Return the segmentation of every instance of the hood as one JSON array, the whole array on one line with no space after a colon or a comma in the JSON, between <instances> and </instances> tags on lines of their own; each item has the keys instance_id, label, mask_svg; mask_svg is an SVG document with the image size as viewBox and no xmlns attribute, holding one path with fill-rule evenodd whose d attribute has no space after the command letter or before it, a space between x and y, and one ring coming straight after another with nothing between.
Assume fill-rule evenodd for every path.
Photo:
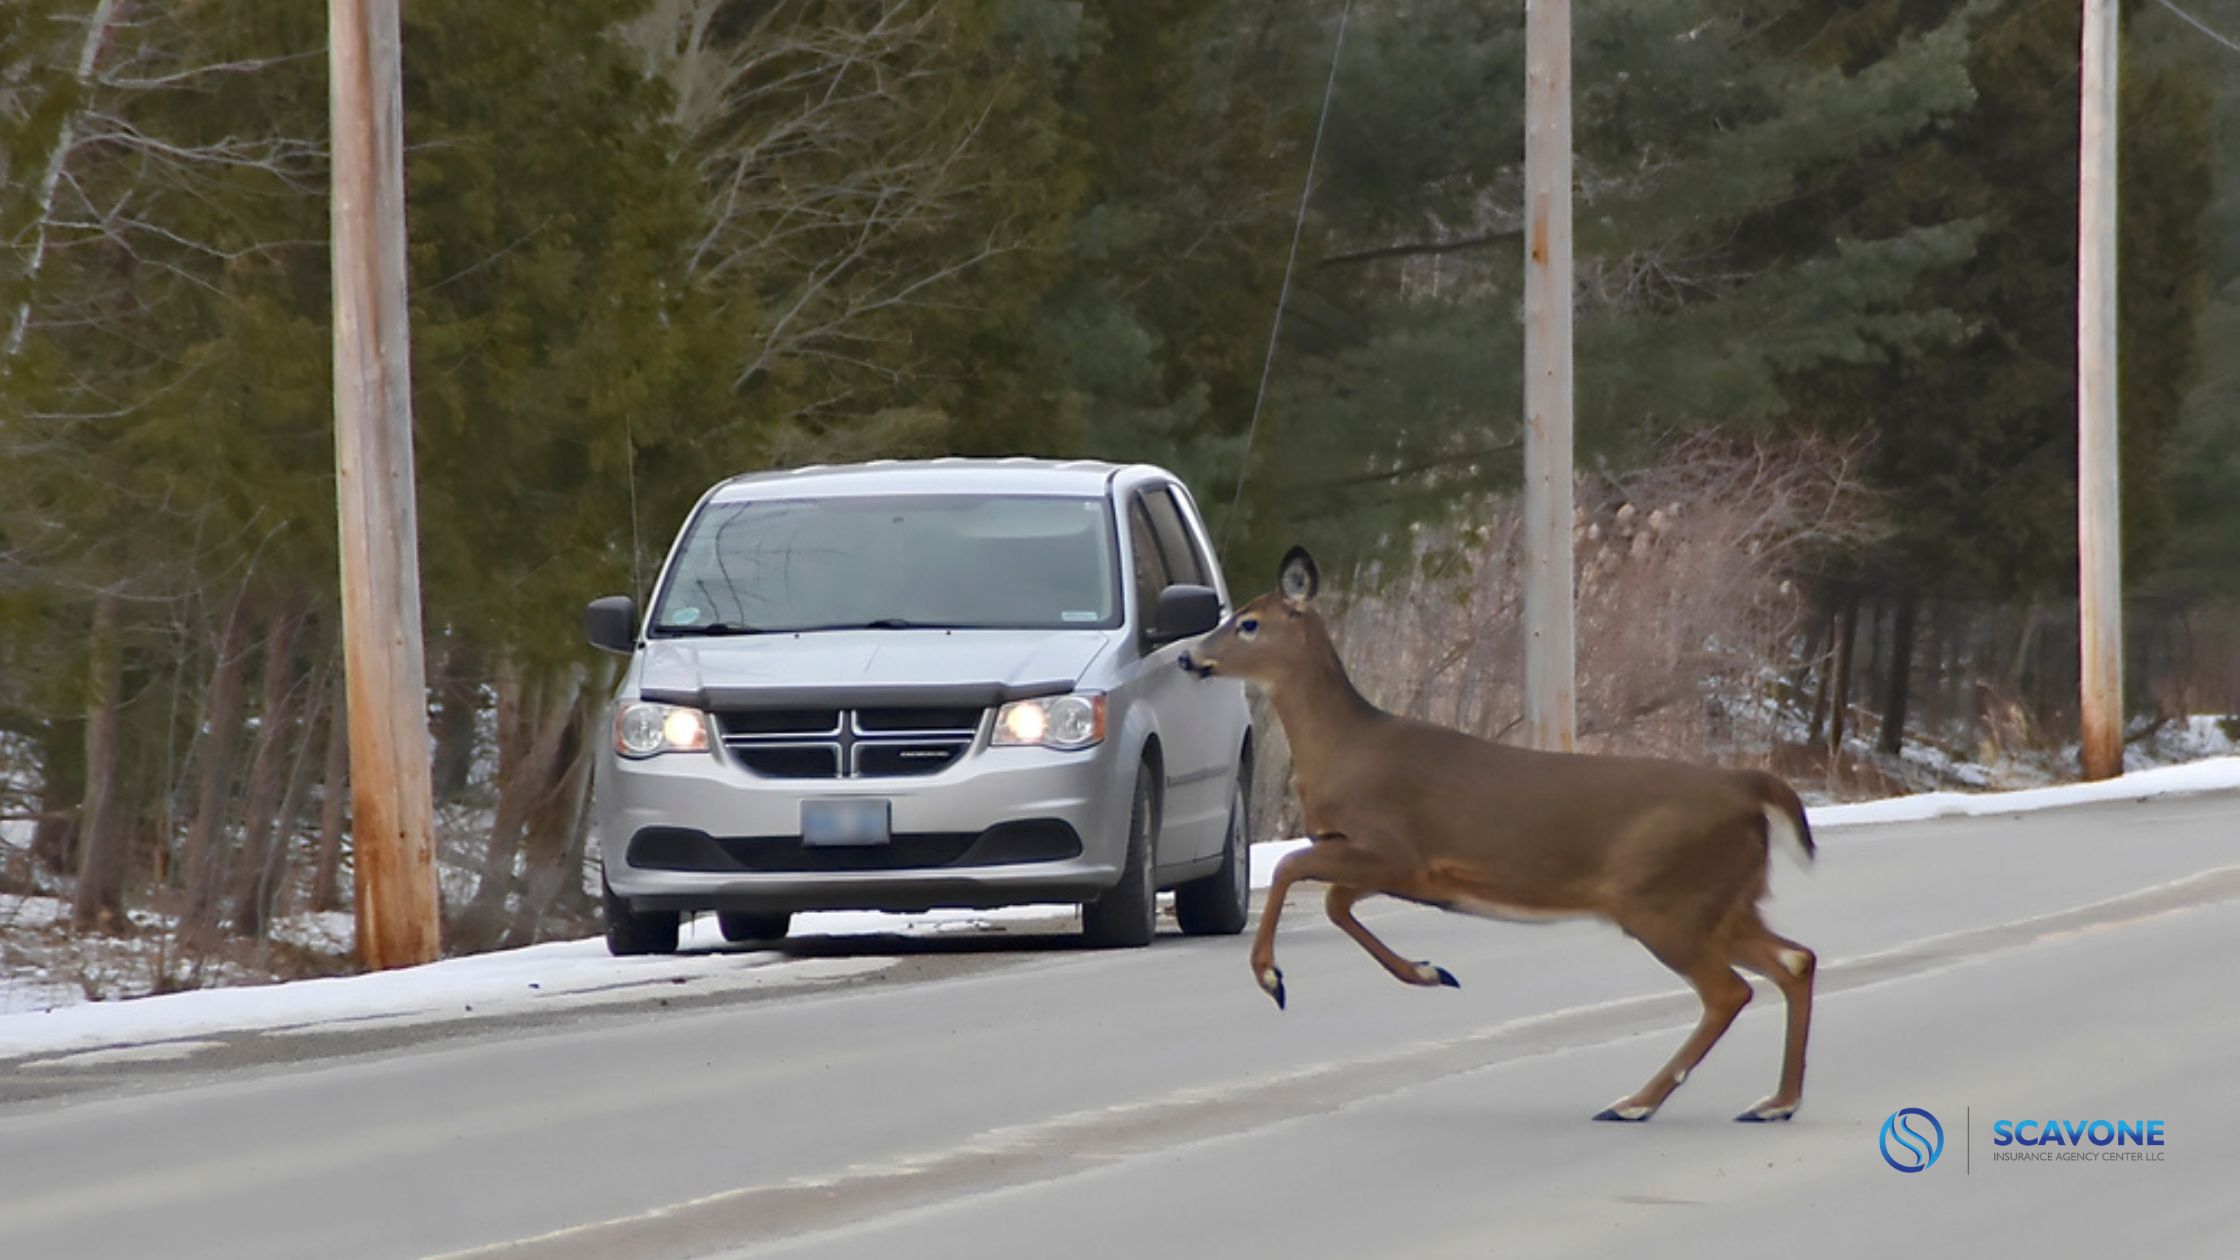
<instances>
[{"instance_id":1,"label":"hood","mask_svg":"<svg viewBox=\"0 0 2240 1260\"><path fill-rule=\"evenodd\" d=\"M654 639L646 644L637 688L644 699L718 709L828 705L841 707L921 703L983 705L1069 691L1111 640L1108 631L1026 630L848 630L698 639Z\"/></svg>"}]
</instances>

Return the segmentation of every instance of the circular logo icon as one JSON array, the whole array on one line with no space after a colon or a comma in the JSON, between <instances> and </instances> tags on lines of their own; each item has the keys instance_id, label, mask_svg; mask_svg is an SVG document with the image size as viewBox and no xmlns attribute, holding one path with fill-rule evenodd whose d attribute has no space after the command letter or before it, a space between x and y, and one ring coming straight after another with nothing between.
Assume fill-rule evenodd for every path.
<instances>
[{"instance_id":1,"label":"circular logo icon","mask_svg":"<svg viewBox=\"0 0 2240 1260\"><path fill-rule=\"evenodd\" d=\"M1933 1114L1922 1108L1906 1107L1891 1114L1881 1126L1879 1139L1882 1156L1894 1170L1904 1173L1921 1173L1934 1165L1944 1149L1945 1140L1941 1125Z\"/></svg>"}]
</instances>

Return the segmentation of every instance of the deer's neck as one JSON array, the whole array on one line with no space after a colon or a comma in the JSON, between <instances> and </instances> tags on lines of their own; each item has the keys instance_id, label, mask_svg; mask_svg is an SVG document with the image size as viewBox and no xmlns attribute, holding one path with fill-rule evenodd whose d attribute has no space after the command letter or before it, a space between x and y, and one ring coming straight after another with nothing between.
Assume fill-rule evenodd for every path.
<instances>
[{"instance_id":1,"label":"deer's neck","mask_svg":"<svg viewBox=\"0 0 2240 1260\"><path fill-rule=\"evenodd\" d=\"M1384 715L1357 691L1346 672L1333 643L1317 626L1305 666L1290 673L1269 690L1269 697L1285 732L1296 777L1303 783L1318 781L1322 772L1356 742L1361 726Z\"/></svg>"}]
</instances>

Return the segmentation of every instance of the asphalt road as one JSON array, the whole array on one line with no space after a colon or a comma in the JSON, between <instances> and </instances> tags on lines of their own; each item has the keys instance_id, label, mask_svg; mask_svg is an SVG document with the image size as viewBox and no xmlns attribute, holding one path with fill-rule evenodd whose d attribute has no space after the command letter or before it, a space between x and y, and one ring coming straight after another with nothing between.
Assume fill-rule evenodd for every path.
<instances>
[{"instance_id":1,"label":"asphalt road","mask_svg":"<svg viewBox=\"0 0 2240 1260\"><path fill-rule=\"evenodd\" d=\"M1400 950L1450 967L1462 990L1397 986L1299 897L1278 940L1292 1007L1281 1014L1253 986L1242 941L1165 938L1147 952L1084 953L1057 939L908 943L918 956L872 983L684 1009L653 1007L410 1041L299 1041L265 1056L122 1075L103 1086L0 1106L0 1257L598 1256L1263 1257L2098 1255L2240 1257L2240 797L2226 795L1829 834L1813 874L1778 866L1770 922L1820 951L1821 995L1805 1106L1792 1124L1736 1125L1728 1117L1772 1088L1778 1059L1779 1001L1768 990L1651 1124L1593 1125L1586 1117L1640 1083L1683 1037L1695 1005L1639 947L1598 925L1504 926L1376 901L1363 916ZM1994 1158L1997 1119L2163 1120L2162 1159L2011 1162ZM1883 1117L1911 1105L1940 1118L1947 1148L1924 1174L1895 1173L1878 1150ZM810 942L806 954L905 948L905 942Z\"/></svg>"}]
</instances>

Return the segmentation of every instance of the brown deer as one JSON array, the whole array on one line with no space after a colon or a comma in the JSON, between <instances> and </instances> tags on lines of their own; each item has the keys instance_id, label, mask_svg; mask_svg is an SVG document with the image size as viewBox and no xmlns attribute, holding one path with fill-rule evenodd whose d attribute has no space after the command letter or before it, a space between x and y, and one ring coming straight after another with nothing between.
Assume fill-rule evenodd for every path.
<instances>
[{"instance_id":1,"label":"brown deer","mask_svg":"<svg viewBox=\"0 0 2240 1260\"><path fill-rule=\"evenodd\" d=\"M1409 985L1460 987L1445 968L1401 957L1355 918L1352 907L1361 897L1379 893L1452 911L1523 922L1591 915L1612 922L1691 984L1704 1003L1700 1023L1675 1055L1641 1089L1593 1117L1605 1121L1644 1121L1654 1114L1727 1029L1753 995L1736 966L1767 976L1784 996L1787 1013L1785 1052L1777 1091L1736 1118L1742 1121L1787 1120L1801 1101L1816 962L1814 952L1771 931L1760 918L1771 844L1778 839L1808 863L1815 849L1798 795L1776 776L1661 760L1541 752L1503 745L1379 710L1354 689L1313 601L1320 583L1311 556L1295 547L1281 565L1278 589L1245 604L1182 659L1187 671L1239 677L1266 690L1285 731L1310 844L1279 861L1249 958L1259 984L1282 1008L1286 989L1272 949L1280 911L1290 887L1300 879L1326 882L1328 916L1394 976Z\"/></svg>"}]
</instances>

